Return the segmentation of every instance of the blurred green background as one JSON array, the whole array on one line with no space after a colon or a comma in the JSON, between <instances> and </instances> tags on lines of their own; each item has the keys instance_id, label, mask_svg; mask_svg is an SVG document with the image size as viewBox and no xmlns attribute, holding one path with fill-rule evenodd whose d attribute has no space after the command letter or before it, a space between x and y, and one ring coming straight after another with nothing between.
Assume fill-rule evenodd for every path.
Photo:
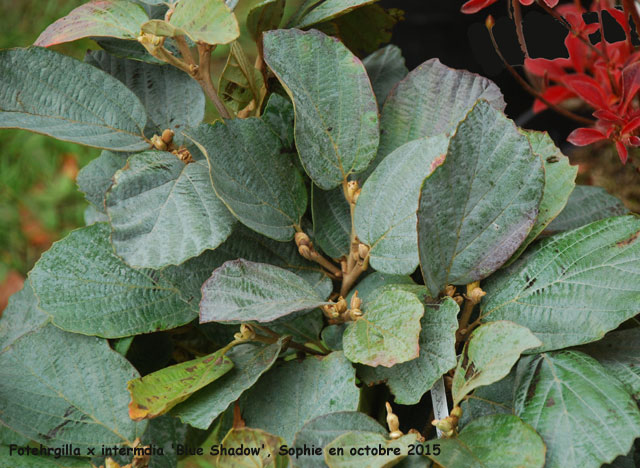
<instances>
[{"instance_id":1,"label":"blurred green background","mask_svg":"<svg viewBox=\"0 0 640 468\"><path fill-rule=\"evenodd\" d=\"M0 130L0 311L6 296L21 286L21 279L31 268L40 255L51 243L83 223L83 213L87 203L75 185L75 177L79 169L99 154L99 150L88 148L20 130ZM48 25L84 2L79 0L0 0L0 48L20 47L29 46ZM87 48L95 48L90 40L80 41L56 48L60 52L82 59Z\"/></svg>"}]
</instances>

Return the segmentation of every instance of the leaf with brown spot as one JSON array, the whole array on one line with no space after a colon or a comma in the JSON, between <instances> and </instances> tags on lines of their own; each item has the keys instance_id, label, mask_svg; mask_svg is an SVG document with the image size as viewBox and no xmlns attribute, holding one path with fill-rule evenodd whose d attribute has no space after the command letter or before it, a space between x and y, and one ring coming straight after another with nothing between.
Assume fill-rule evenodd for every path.
<instances>
[{"instance_id":1,"label":"leaf with brown spot","mask_svg":"<svg viewBox=\"0 0 640 468\"><path fill-rule=\"evenodd\" d=\"M225 355L226 349L223 348L210 355L168 367L140 378L129 381L127 386L131 396L131 401L129 405L129 415L134 420L157 417L165 413L179 403L185 400L195 392L209 384L225 374L233 368L233 362Z\"/></svg>"}]
</instances>

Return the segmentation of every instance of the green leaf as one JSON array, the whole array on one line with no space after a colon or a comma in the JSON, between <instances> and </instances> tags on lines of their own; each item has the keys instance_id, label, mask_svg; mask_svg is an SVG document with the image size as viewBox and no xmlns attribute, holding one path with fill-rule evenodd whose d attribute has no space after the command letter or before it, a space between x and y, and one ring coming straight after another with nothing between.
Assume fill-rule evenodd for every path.
<instances>
[{"instance_id":1,"label":"green leaf","mask_svg":"<svg viewBox=\"0 0 640 468\"><path fill-rule=\"evenodd\" d=\"M418 212L418 241L422 273L429 290L434 297L448 284L466 284L485 278L506 262L524 240L534 224L544 187L544 171L540 158L533 153L527 139L503 113L491 106L489 102L480 100L460 124L451 140L445 161L423 182Z\"/></svg>"},{"instance_id":2,"label":"green leaf","mask_svg":"<svg viewBox=\"0 0 640 468\"><path fill-rule=\"evenodd\" d=\"M357 468L365 466L369 468L387 468L395 465L407 456L409 449L409 445L416 445L417 438L415 434L405 435L395 440L389 440L384 436L378 433L359 431L351 431L340 436L325 447L325 460L329 468ZM358 450L366 447L377 448L381 447L390 451L383 455L379 453L373 454L364 452L360 455L355 456L351 454L351 450ZM332 455L330 450L335 450L338 454ZM342 456L338 453L339 449L343 451Z\"/></svg>"},{"instance_id":3,"label":"green leaf","mask_svg":"<svg viewBox=\"0 0 640 468\"><path fill-rule=\"evenodd\" d=\"M50 447L60 447L69 443L81 449L85 457L87 447L122 445L132 445L134 439L143 433L146 423L137 424L129 419L126 408L129 397L124 387L129 380L140 376L129 362L110 348L106 340L65 332L51 325L47 325L19 338L0 352L0 422L32 440Z\"/></svg>"},{"instance_id":4,"label":"green leaf","mask_svg":"<svg viewBox=\"0 0 640 468\"><path fill-rule=\"evenodd\" d=\"M289 99L272 92L268 100L262 115L260 119L269 126L272 132L280 138L285 148L290 149L294 149L294 116L293 105Z\"/></svg>"},{"instance_id":5,"label":"green leaf","mask_svg":"<svg viewBox=\"0 0 640 468\"><path fill-rule=\"evenodd\" d=\"M303 314L292 319L279 321L270 325L271 330L281 335L287 335L291 336L293 340L303 344L318 341L319 336L324 326L323 314L321 310L316 309L308 313Z\"/></svg>"},{"instance_id":6,"label":"green leaf","mask_svg":"<svg viewBox=\"0 0 640 468\"><path fill-rule=\"evenodd\" d=\"M350 247L351 221L350 207L345 198L343 191L341 187L328 191L323 190L313 185L312 188L312 208L314 240L324 253L330 257L336 259L348 255Z\"/></svg>"},{"instance_id":7,"label":"green leaf","mask_svg":"<svg viewBox=\"0 0 640 468\"><path fill-rule=\"evenodd\" d=\"M640 264L640 244L637 240L640 232L640 220L632 215L598 221L573 231L556 235L537 244L525 256L510 267L491 277L482 287L487 293L481 305L483 321L509 320L529 328L544 344L534 351L557 349L598 340L621 323L637 314L640 295L638 268Z\"/></svg>"},{"instance_id":8,"label":"green leaf","mask_svg":"<svg viewBox=\"0 0 640 468\"><path fill-rule=\"evenodd\" d=\"M175 468L178 463L178 457L176 447L177 443L184 444L188 442L187 439L188 427L180 422L175 418L165 415L149 421L147 429L140 442L144 445L152 445L157 449L162 448L165 453L161 456L151 456L148 468Z\"/></svg>"},{"instance_id":9,"label":"green leaf","mask_svg":"<svg viewBox=\"0 0 640 468\"><path fill-rule=\"evenodd\" d=\"M293 447L299 449L313 446L325 449L326 445L345 433L352 431L361 431L379 434L383 436L387 435L387 430L375 420L363 413L359 412L349 412L345 411L326 414L318 417L307 422L295 435ZM324 454L318 455L311 455L293 459L293 468L325 468Z\"/></svg>"},{"instance_id":10,"label":"green leaf","mask_svg":"<svg viewBox=\"0 0 640 468\"><path fill-rule=\"evenodd\" d=\"M284 14L285 0L264 0L251 8L247 14L246 27L254 41L258 42L261 38L261 34L265 31L275 29L279 26Z\"/></svg>"},{"instance_id":11,"label":"green leaf","mask_svg":"<svg viewBox=\"0 0 640 468\"><path fill-rule=\"evenodd\" d=\"M369 365L373 367L380 366L388 367L417 358L419 353L420 320L424 313L424 308L420 300L414 294L400 290L395 291L386 291L377 296L368 306L365 314L349 325L343 336L343 346L345 355L350 361Z\"/></svg>"},{"instance_id":12,"label":"green leaf","mask_svg":"<svg viewBox=\"0 0 640 468\"><path fill-rule=\"evenodd\" d=\"M619 199L607 193L604 188L592 186L584 186L578 185L572 192L566 205L562 212L548 225L544 232L552 234L577 228L585 225L605 218L627 214L629 211Z\"/></svg>"},{"instance_id":13,"label":"green leaf","mask_svg":"<svg viewBox=\"0 0 640 468\"><path fill-rule=\"evenodd\" d=\"M518 384L515 396L515 410L518 415L541 435L548 447L546 468L595 468L612 461L619 455L626 455L632 447L633 440L640 436L640 409L618 380L612 377L595 359L576 351L562 351L554 353L546 353L522 359L518 367Z\"/></svg>"},{"instance_id":14,"label":"green leaf","mask_svg":"<svg viewBox=\"0 0 640 468\"><path fill-rule=\"evenodd\" d=\"M84 193L87 200L101 212L105 211L104 204L106 193L113 183L113 177L116 172L127 164L127 153L116 153L109 151L103 151L100 156L92 160L84 167L80 170L76 179L79 190Z\"/></svg>"},{"instance_id":15,"label":"green leaf","mask_svg":"<svg viewBox=\"0 0 640 468\"><path fill-rule=\"evenodd\" d=\"M425 312L420 322L420 330L419 343L420 350L418 358L408 362L397 364L390 368L378 367L360 367L358 373L359 377L370 385L374 383L385 382L395 397L395 403L409 405L417 404L425 393L430 390L436 381L444 374L456 365L455 334L458 327L457 315L459 310L458 306L451 298L447 298L440 304L424 304ZM382 291L392 288L403 289L404 286L385 286Z\"/></svg>"},{"instance_id":16,"label":"green leaf","mask_svg":"<svg viewBox=\"0 0 640 468\"><path fill-rule=\"evenodd\" d=\"M132 40L137 38L142 24L148 20L148 16L141 5L129 0L93 0L74 9L66 16L59 19L45 29L34 43L35 46L47 47L80 39L94 36L99 37L108 37Z\"/></svg>"},{"instance_id":17,"label":"green leaf","mask_svg":"<svg viewBox=\"0 0 640 468\"><path fill-rule=\"evenodd\" d=\"M283 85L294 103L295 111L295 139L303 166L315 183L324 190L329 190L341 184L349 174L363 171L375 155L379 137L377 107L371 86L362 63L341 43L317 31L279 30L264 33L264 59ZM331 76L331 80L317 80L319 72L326 76Z\"/></svg>"},{"instance_id":18,"label":"green leaf","mask_svg":"<svg viewBox=\"0 0 640 468\"><path fill-rule=\"evenodd\" d=\"M371 3L336 18L332 21L317 25L318 30L324 26L334 28L336 32L332 35L339 37L346 47L360 57L365 56L375 51L383 44L387 43L391 40L393 27L403 19L403 11L395 8L386 9L379 5Z\"/></svg>"},{"instance_id":19,"label":"green leaf","mask_svg":"<svg viewBox=\"0 0 640 468\"><path fill-rule=\"evenodd\" d=\"M636 399L640 399L640 328L633 328L625 330L615 331L609 334L603 339L585 346L582 350L600 362L610 374L614 375Z\"/></svg>"},{"instance_id":20,"label":"green leaf","mask_svg":"<svg viewBox=\"0 0 640 468\"><path fill-rule=\"evenodd\" d=\"M201 123L204 117L205 107L205 98L202 89L195 80L185 73L171 66L154 65L139 61L118 58L101 51L92 51L87 54L85 61L110 74L127 86L139 99L143 104L147 112L148 118L147 125L153 127L148 135L159 134L165 129L172 129L176 134L175 141L181 138L181 130L186 126L194 127Z\"/></svg>"},{"instance_id":21,"label":"green leaf","mask_svg":"<svg viewBox=\"0 0 640 468\"><path fill-rule=\"evenodd\" d=\"M318 0L311 0L311 3L317 4L316 6L307 13L293 26L299 28L305 28L318 23L331 20L363 6L374 2L377 0L326 0L318 4Z\"/></svg>"},{"instance_id":22,"label":"green leaf","mask_svg":"<svg viewBox=\"0 0 640 468\"><path fill-rule=\"evenodd\" d=\"M239 323L249 321L264 323L272 321L298 311L307 310L327 304L308 282L291 272L276 266L252 262L242 259L227 262L215 271L202 287L202 300L200 304L200 322Z\"/></svg>"},{"instance_id":23,"label":"green leaf","mask_svg":"<svg viewBox=\"0 0 640 468\"><path fill-rule=\"evenodd\" d=\"M202 42L212 45L232 43L239 35L239 27L235 16L223 0L189 0L178 2L168 23L161 21L151 21L142 26L142 31L160 35L175 36L186 35L195 42ZM159 23L164 23L164 28L160 29Z\"/></svg>"},{"instance_id":24,"label":"green leaf","mask_svg":"<svg viewBox=\"0 0 640 468\"><path fill-rule=\"evenodd\" d=\"M438 59L430 59L411 71L389 94L382 110L380 123L381 131L380 145L377 155L368 172L361 177L361 181L391 152L408 142L419 138L444 134L448 136L453 134L460 121L466 117L469 111L479 99L485 99L494 107L500 110L504 109L505 105L502 95L498 87L488 79L466 71L452 69L440 63Z\"/></svg>"},{"instance_id":25,"label":"green leaf","mask_svg":"<svg viewBox=\"0 0 640 468\"><path fill-rule=\"evenodd\" d=\"M234 366L232 360L225 354L228 349L224 348L215 352L215 353L168 367L128 382L127 387L131 396L131 401L129 405L129 415L134 420L157 417L167 412L176 405L186 399L194 393L229 372Z\"/></svg>"},{"instance_id":26,"label":"green leaf","mask_svg":"<svg viewBox=\"0 0 640 468\"><path fill-rule=\"evenodd\" d=\"M57 458L53 455L49 456L27 455L19 456L15 450L11 455L10 446L6 446L0 445L0 462L1 466L11 467L15 465L17 458L20 462L19 468L94 468L88 459L65 457L61 457Z\"/></svg>"},{"instance_id":27,"label":"green leaf","mask_svg":"<svg viewBox=\"0 0 640 468\"><path fill-rule=\"evenodd\" d=\"M171 414L179 418L184 422L194 427L207 430L213 421L221 414L248 389L254 385L262 374L272 367L282 348L282 340L270 345L258 345L248 344L238 345L231 349L226 355L233 363L233 368L224 376L196 393L184 402L173 408Z\"/></svg>"},{"instance_id":28,"label":"green leaf","mask_svg":"<svg viewBox=\"0 0 640 468\"><path fill-rule=\"evenodd\" d=\"M220 76L218 88L218 94L227 107L237 113L239 111L246 108L251 102L255 102L254 107L259 109L266 90L261 72L254 67L249 61L238 41L232 43L225 68Z\"/></svg>"},{"instance_id":29,"label":"green leaf","mask_svg":"<svg viewBox=\"0 0 640 468\"><path fill-rule=\"evenodd\" d=\"M165 63L149 54L142 44L136 41L108 38L95 38L95 42L108 53L121 58L135 60L157 65L166 65L166 61ZM165 48L170 49L168 40L165 40Z\"/></svg>"},{"instance_id":30,"label":"green leaf","mask_svg":"<svg viewBox=\"0 0 640 468\"><path fill-rule=\"evenodd\" d=\"M248 227L275 240L284 241L292 239L302 216L306 210L307 196L303 178L291 159L281 153L282 143L263 121L257 118L249 118L219 122L213 125L203 124L189 134L206 156L210 164L211 176L216 193L239 220Z\"/></svg>"},{"instance_id":31,"label":"green leaf","mask_svg":"<svg viewBox=\"0 0 640 468\"><path fill-rule=\"evenodd\" d=\"M456 438L438 440L441 450L440 455L427 456L443 468L542 468L545 464L545 454L546 448L542 439L529 425L524 423L517 416L500 414L482 417L475 420L468 424Z\"/></svg>"},{"instance_id":32,"label":"green leaf","mask_svg":"<svg viewBox=\"0 0 640 468\"><path fill-rule=\"evenodd\" d=\"M137 154L130 158L125 169L117 172L106 199L106 210L112 226L112 241L117 253L129 266L158 269L171 264L176 265L197 256L205 250L217 248L231 233L235 220L213 190L207 162L200 161L186 164L169 152L150 151Z\"/></svg>"},{"instance_id":33,"label":"green leaf","mask_svg":"<svg viewBox=\"0 0 640 468\"><path fill-rule=\"evenodd\" d=\"M0 84L0 128L20 128L80 144L117 151L137 151L149 146L143 136L146 120L146 111L135 95L116 79L88 64L43 48L0 50L0 74L3 78Z\"/></svg>"},{"instance_id":34,"label":"green leaf","mask_svg":"<svg viewBox=\"0 0 640 468\"><path fill-rule=\"evenodd\" d=\"M514 414L513 405L513 399L515 388L516 370L517 366L514 366L509 374L505 378L486 386L479 387L466 397L460 404L463 414L460 419L459 426L464 427L471 421L483 416L495 414Z\"/></svg>"},{"instance_id":35,"label":"green leaf","mask_svg":"<svg viewBox=\"0 0 640 468\"><path fill-rule=\"evenodd\" d=\"M365 67L373 88L378 104L379 108L381 108L393 87L408 74L408 70L405 64L404 58L399 47L391 44L374 52L362 60Z\"/></svg>"},{"instance_id":36,"label":"green leaf","mask_svg":"<svg viewBox=\"0 0 640 468\"><path fill-rule=\"evenodd\" d=\"M161 272L149 270L135 270L127 266L114 253L109 240L109 226L104 223L98 223L74 231L62 240L55 243L39 260L30 274L30 279L41 309L51 316L54 324L66 330L84 334L115 338L173 328L191 321L197 314L193 306L181 298L181 291Z\"/></svg>"},{"instance_id":37,"label":"green leaf","mask_svg":"<svg viewBox=\"0 0 640 468\"><path fill-rule=\"evenodd\" d=\"M258 468L288 468L290 459L289 456L279 454L280 447L286 444L281 437L279 437L268 433L259 429L243 428L231 429L220 444L230 451L236 451L236 454L219 454L216 458L214 466L218 468L236 468L240 466L248 466ZM255 453L250 449L259 448L258 453Z\"/></svg>"},{"instance_id":38,"label":"green leaf","mask_svg":"<svg viewBox=\"0 0 640 468\"><path fill-rule=\"evenodd\" d=\"M388 285L416 285L409 275L394 275L373 271L356 284L347 296L346 301L350 304L351 298L356 291L358 292L358 296L363 302L361 307L362 311L366 311L368 304L382 291L382 287ZM414 291L410 290L415 294L419 296L419 294Z\"/></svg>"},{"instance_id":39,"label":"green leaf","mask_svg":"<svg viewBox=\"0 0 640 468\"><path fill-rule=\"evenodd\" d=\"M10 297L7 307L0 316L0 352L3 351L19 338L28 333L36 330L42 327L50 320L49 316L41 311L37 306L37 299L33 292L30 282L26 281L22 289Z\"/></svg>"},{"instance_id":40,"label":"green leaf","mask_svg":"<svg viewBox=\"0 0 640 468\"><path fill-rule=\"evenodd\" d=\"M485 324L475 329L466 343L454 375L452 386L452 395L456 406L475 388L492 384L507 376L523 351L538 347L542 344L529 329L511 322L502 321Z\"/></svg>"},{"instance_id":41,"label":"green leaf","mask_svg":"<svg viewBox=\"0 0 640 468\"><path fill-rule=\"evenodd\" d=\"M569 160L555 145L547 133L528 131L526 134L534 153L542 157L545 175L545 184L537 218L533 227L525 239L506 265L510 264L521 255L528 245L532 243L549 224L564 208L575 186L575 180L578 170L578 166L571 166Z\"/></svg>"},{"instance_id":42,"label":"green leaf","mask_svg":"<svg viewBox=\"0 0 640 468\"><path fill-rule=\"evenodd\" d=\"M269 264L286 269L303 278L316 289L322 298L327 298L332 291L333 287L331 280L323 272L321 267L317 264L300 257L296 244L292 242L278 242L260 235L240 225L236 225L234 232L227 240L213 252L220 261L220 265L228 260L242 258L253 262ZM212 270L209 271L208 278Z\"/></svg>"},{"instance_id":43,"label":"green leaf","mask_svg":"<svg viewBox=\"0 0 640 468\"><path fill-rule=\"evenodd\" d=\"M293 441L295 433L301 429L306 422L321 415L341 411L356 411L358 407L360 391L355 384L355 369L340 351L324 357L307 357L304 361L294 360L277 365L264 375L252 389L241 399L242 414L248 427L259 428L280 436L289 443Z\"/></svg>"},{"instance_id":44,"label":"green leaf","mask_svg":"<svg viewBox=\"0 0 640 468\"><path fill-rule=\"evenodd\" d=\"M370 247L369 257L371 266L375 269L389 274L411 274L419 264L418 243L416 228L417 220L416 213L423 181L443 162L449 141L445 136L437 136L412 141L400 147L385 158L367 180L363 186L355 208L354 222L358 238Z\"/></svg>"}]
</instances>

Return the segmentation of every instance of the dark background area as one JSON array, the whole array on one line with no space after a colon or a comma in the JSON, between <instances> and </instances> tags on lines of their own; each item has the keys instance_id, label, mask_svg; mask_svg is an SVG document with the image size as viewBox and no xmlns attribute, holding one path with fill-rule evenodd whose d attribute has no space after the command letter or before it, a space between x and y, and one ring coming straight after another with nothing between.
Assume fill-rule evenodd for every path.
<instances>
[{"instance_id":1,"label":"dark background area","mask_svg":"<svg viewBox=\"0 0 640 468\"><path fill-rule=\"evenodd\" d=\"M546 111L532 118L527 112L531 107L533 99L513 78L507 71L494 50L484 23L490 13L496 20L494 34L504 56L514 68L521 69L524 59L518 43L513 22L508 15L507 2L500 1L473 16L459 13L464 0L384 0L380 3L387 8L399 8L405 12L405 19L395 26L392 42L400 47L410 70L426 60L436 57L443 63L453 68L464 69L488 77L500 87L507 103L506 114L526 128L547 131L562 149L569 150L570 146L565 141L566 137L576 126L573 122L550 111ZM525 33L531 57L553 58L568 55L563 43L567 30L537 7L523 7Z\"/></svg>"}]
</instances>

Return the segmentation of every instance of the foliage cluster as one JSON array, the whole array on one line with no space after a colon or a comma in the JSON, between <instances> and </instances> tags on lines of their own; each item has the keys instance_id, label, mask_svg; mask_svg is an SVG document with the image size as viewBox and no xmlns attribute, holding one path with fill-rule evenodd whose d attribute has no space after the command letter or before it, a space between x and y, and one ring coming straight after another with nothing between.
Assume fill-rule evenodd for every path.
<instances>
[{"instance_id":1,"label":"foliage cluster","mask_svg":"<svg viewBox=\"0 0 640 468\"><path fill-rule=\"evenodd\" d=\"M105 150L78 177L78 186L92 204L86 215L87 226L74 231L43 254L0 321L0 465L12 466L11 445L39 444L60 450L70 444L82 453L55 460L59 467L127 464L136 467L330 466L590 468L609 463L633 467L635 439L640 436L640 331L636 317L640 293L640 220L599 188L575 186L576 170L546 134L520 129L502 113L505 103L497 86L485 78L429 60L409 73L397 47L378 48L398 16L369 1L313 0L285 10L285 0L265 0L247 12L246 27L260 54L254 65L245 59L233 0L182 0L168 6L158 1L93 0L45 29L36 44L42 47L92 36L104 50L88 52L84 63L41 47L0 51L0 126L26 129ZM165 447L162 456L99 457L104 447ZM209 64L213 47L231 42L227 65L215 81ZM323 454L302 457L280 452L280 446L324 448ZM209 446L263 448L257 452L209 454ZM203 122L206 97L213 102L222 117L211 124ZM386 455L349 454L365 446L384 448ZM203 456L177 451L177 443L204 448ZM47 466L51 458L29 456L25 466ZM438 404L444 398L451 403L444 414Z\"/></svg>"}]
</instances>

